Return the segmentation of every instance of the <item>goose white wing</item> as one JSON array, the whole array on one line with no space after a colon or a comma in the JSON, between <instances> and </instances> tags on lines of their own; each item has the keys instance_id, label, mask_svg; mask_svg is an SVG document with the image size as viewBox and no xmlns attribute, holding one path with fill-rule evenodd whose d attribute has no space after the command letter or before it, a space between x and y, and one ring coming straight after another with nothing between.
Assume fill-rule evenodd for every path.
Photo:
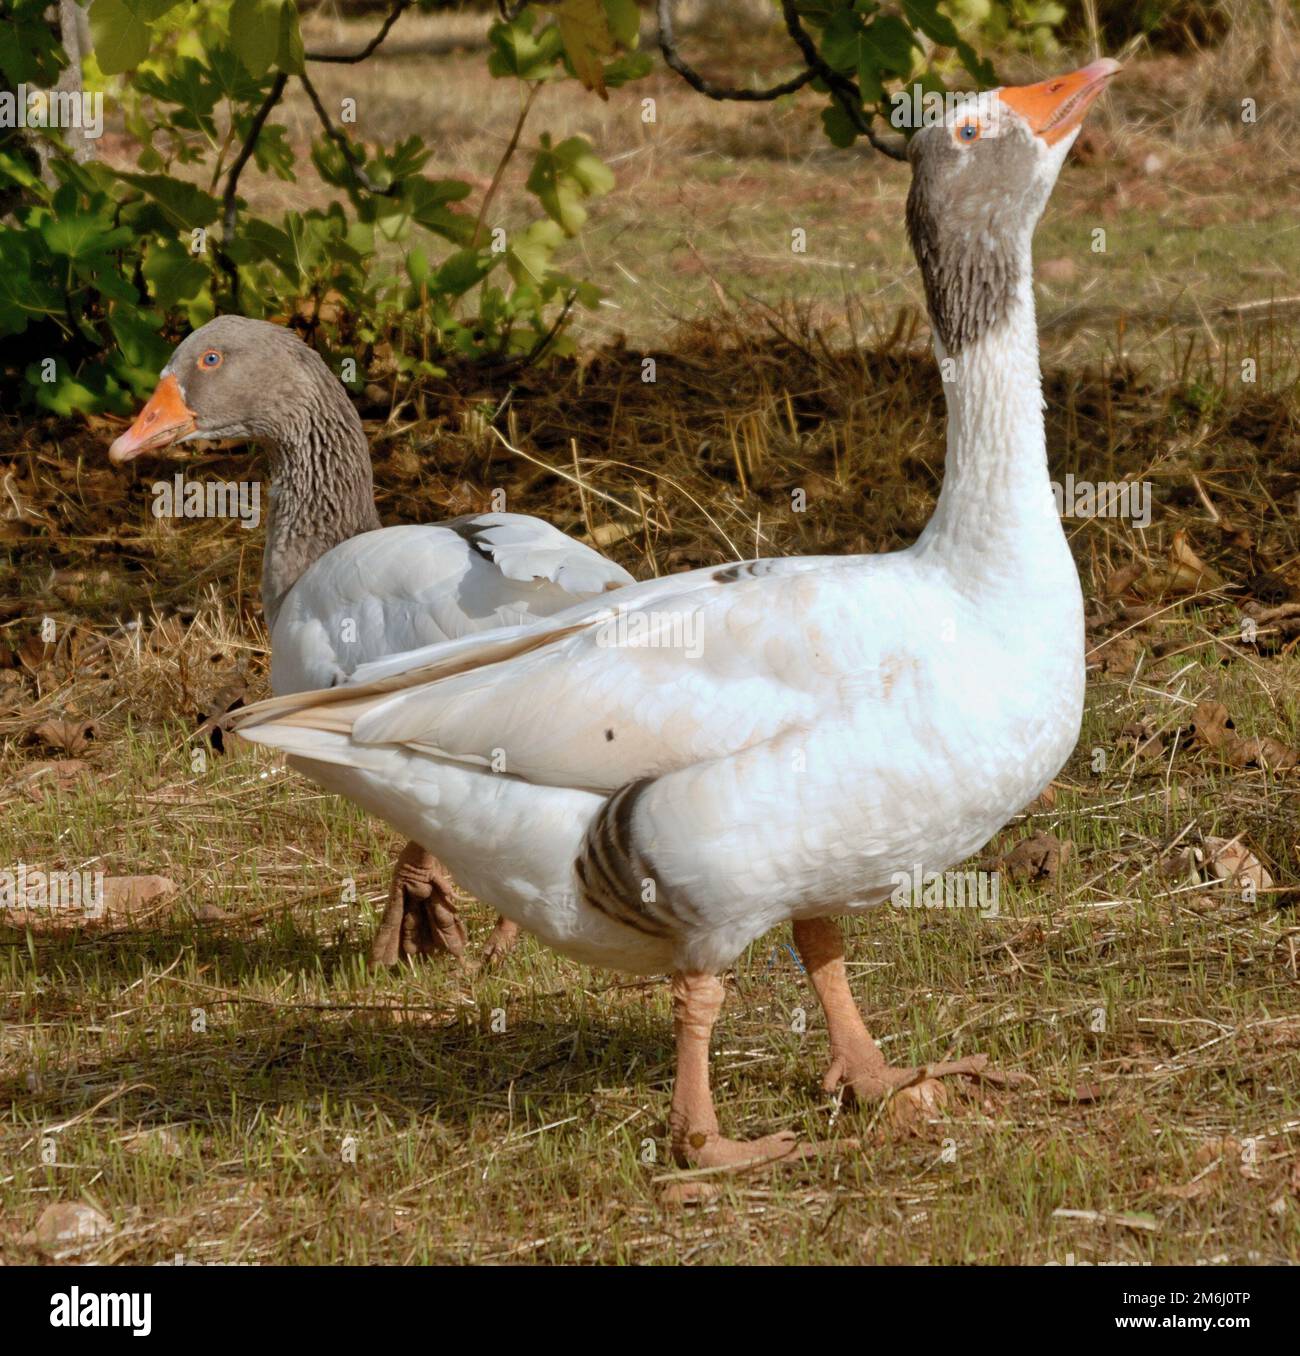
<instances>
[{"instance_id":1,"label":"goose white wing","mask_svg":"<svg viewBox=\"0 0 1300 1356\"><path fill-rule=\"evenodd\" d=\"M826 716L828 707L888 687L878 636L897 635L915 613L915 601L896 570L873 599L873 625L856 624L842 559L800 559L696 571L623 589L600 602L569 610L529 630L497 631L373 665L357 675L361 685L321 702L304 697L251 709L238 727L256 726L278 708L286 722L349 733L355 745L394 744L493 769L535 784L609 792L629 781L735 753Z\"/></svg>"},{"instance_id":2,"label":"goose white wing","mask_svg":"<svg viewBox=\"0 0 1300 1356\"><path fill-rule=\"evenodd\" d=\"M437 524L383 528L345 541L314 562L291 589L277 617L272 638L272 689L278 694L331 686L348 680L359 666L391 654L437 644L489 628L532 623L605 591L635 582L623 568L538 518L502 513L458 518Z\"/></svg>"}]
</instances>

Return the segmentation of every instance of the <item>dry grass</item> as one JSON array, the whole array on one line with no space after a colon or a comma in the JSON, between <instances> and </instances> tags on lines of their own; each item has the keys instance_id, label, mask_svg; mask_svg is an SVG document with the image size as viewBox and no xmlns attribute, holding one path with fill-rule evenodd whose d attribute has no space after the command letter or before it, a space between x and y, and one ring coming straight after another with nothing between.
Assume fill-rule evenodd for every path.
<instances>
[{"instance_id":1,"label":"dry grass","mask_svg":"<svg viewBox=\"0 0 1300 1356\"><path fill-rule=\"evenodd\" d=\"M1076 260L1074 281L1043 280L1044 352L1053 474L1152 482L1154 519L1145 532L1105 518L1068 524L1089 601L1093 670L1084 732L1053 801L1011 827L1071 839L1075 853L1053 880L1005 882L998 918L890 910L851 925L852 980L871 1025L901 1061L983 1049L1037 1086L955 1106L917 1136L893 1132L879 1108L845 1108L816 1090L826 1054L819 1012L780 935L741 958L714 1048L719 1113L733 1135L792 1126L820 1142L860 1138L861 1147L784 1175L734 1181L697 1209L671 1209L662 1195L670 1046L666 987L580 969L527 941L496 975L469 977L437 967L373 976L362 966L395 836L245 747L193 764L196 721L241 675L254 695L265 688L265 641L255 605L261 536L218 522L158 523L148 515L150 468L116 477L103 464L104 427L10 426L3 485L24 516L3 519L0 642L22 653L0 676L0 862L171 876L176 896L93 929L0 933L0 1260L38 1260L25 1235L49 1201L85 1199L114 1227L75 1255L107 1261L485 1261L1283 1261L1300 1257L1300 1012L1293 899L1300 868L1296 772L1243 767L1195 734L1196 705L1222 700L1242 734L1300 747L1295 618L1260 611L1300 597L1300 408L1294 308L1224 309L1280 293L1297 234L1278 147L1223 164L1138 107L1119 142L1066 173L1038 257ZM895 233L901 176L854 160L868 187L842 181L850 159L798 144L800 108L703 114L678 92L658 143L620 165L620 190L598 222L587 270L611 285L630 338L510 383L462 373L368 411L384 519L408 522L486 506L491 491L600 542L639 575L753 554L890 549L911 539L931 509L942 465L942 401ZM1258 897L1164 864L1171 851L1239 835L1273 878ZM454 64L434 91L466 124L448 154L488 164L495 103ZM1212 571L1190 595L1139 584L1112 598L1116 572L1138 564L1158 579L1180 532ZM770 260L792 204L826 221L823 265ZM94 718L98 737L70 768L30 732L57 716ZM575 104L565 115L615 145L617 109ZM248 475L248 461L224 452L183 463L206 478ZM662 258L655 287L624 285L615 262ZM1105 210L1115 249L1089 254L1090 210ZM851 201L868 201L879 239L852 217ZM1241 644L1241 618L1264 616L1257 643ZM56 620L57 644L34 644L40 617ZM1147 146L1171 157L1161 173L1141 169ZM1130 88L1169 84L1154 61ZM640 381L642 356L657 358L658 382ZM1257 359L1259 382L1240 380L1242 357ZM467 904L480 941L489 915Z\"/></svg>"}]
</instances>

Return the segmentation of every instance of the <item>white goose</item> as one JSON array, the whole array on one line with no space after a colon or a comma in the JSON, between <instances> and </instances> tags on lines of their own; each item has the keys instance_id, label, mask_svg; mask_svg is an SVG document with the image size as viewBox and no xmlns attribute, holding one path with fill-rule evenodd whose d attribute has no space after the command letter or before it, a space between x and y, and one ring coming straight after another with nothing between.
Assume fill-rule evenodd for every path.
<instances>
[{"instance_id":1,"label":"white goose","mask_svg":"<svg viewBox=\"0 0 1300 1356\"><path fill-rule=\"evenodd\" d=\"M506 512L460 517L437 524L381 528L375 506L370 453L363 426L346 392L316 351L283 326L232 315L211 320L177 345L152 396L131 426L110 447L110 459L119 465L145 452L191 439L257 441L270 447L272 481L262 583L263 609L272 647L271 686L278 695L345 683L359 665L385 656L503 625L529 624L633 580L629 572L539 519ZM459 954L465 945L465 930L452 904L450 879L434 858L413 842L398 857L384 918L372 946L372 963L385 964L443 949ZM501 918L488 944L488 957L504 953L515 941L516 924Z\"/></svg>"},{"instance_id":2,"label":"white goose","mask_svg":"<svg viewBox=\"0 0 1300 1356\"><path fill-rule=\"evenodd\" d=\"M248 739L288 750L297 769L391 822L444 859L464 885L563 953L592 964L640 973L671 971L678 1059L670 1122L675 1154L690 1165L730 1167L793 1154L789 1134L743 1144L720 1136L708 1083L708 1040L724 994L718 974L764 931L788 920L826 1013L833 1060L825 1083L873 1096L932 1075L990 1076L982 1055L920 1070L889 1067L866 1029L846 982L836 915L861 912L886 900L899 873L944 869L977 849L1058 772L1078 738L1085 685L1081 586L1055 508L1046 461L1031 264L1031 234L1086 110L1118 65L1102 61L1043 84L997 90L913 136L907 225L925 280L937 356L952 359L946 475L934 516L913 547L890 555L759 560L644 582L526 629L501 629L365 666L355 688L271 700L238 713L232 724Z\"/></svg>"}]
</instances>

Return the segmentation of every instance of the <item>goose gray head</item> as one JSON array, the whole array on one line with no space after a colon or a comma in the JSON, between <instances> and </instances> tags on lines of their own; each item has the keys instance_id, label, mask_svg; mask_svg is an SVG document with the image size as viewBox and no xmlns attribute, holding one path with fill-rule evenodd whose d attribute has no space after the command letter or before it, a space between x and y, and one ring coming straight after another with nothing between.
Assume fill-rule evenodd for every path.
<instances>
[{"instance_id":1,"label":"goose gray head","mask_svg":"<svg viewBox=\"0 0 1300 1356\"><path fill-rule=\"evenodd\" d=\"M260 442L271 451L272 489L262 583L263 610L271 627L289 589L312 563L338 543L380 525L375 506L369 447L361 421L345 390L316 351L286 328L257 320L227 314L202 325L176 347L152 395L131 426L110 445L109 458L115 464L192 439Z\"/></svg>"},{"instance_id":2,"label":"goose gray head","mask_svg":"<svg viewBox=\"0 0 1300 1356\"><path fill-rule=\"evenodd\" d=\"M946 353L956 354L1003 319L1029 269L1031 236L1087 111L1120 65L1105 58L1074 72L1032 85L1003 87L966 98L939 120L916 131L907 150L914 171L905 211L909 237L921 269L934 330Z\"/></svg>"},{"instance_id":3,"label":"goose gray head","mask_svg":"<svg viewBox=\"0 0 1300 1356\"><path fill-rule=\"evenodd\" d=\"M286 454L309 438L312 425L325 424L332 438L365 452L364 432L345 390L317 352L287 328L256 319L225 314L198 328L177 346L160 376L157 388L130 428L113 442L108 455L114 463L121 464L145 452L193 439L261 441Z\"/></svg>"}]
</instances>

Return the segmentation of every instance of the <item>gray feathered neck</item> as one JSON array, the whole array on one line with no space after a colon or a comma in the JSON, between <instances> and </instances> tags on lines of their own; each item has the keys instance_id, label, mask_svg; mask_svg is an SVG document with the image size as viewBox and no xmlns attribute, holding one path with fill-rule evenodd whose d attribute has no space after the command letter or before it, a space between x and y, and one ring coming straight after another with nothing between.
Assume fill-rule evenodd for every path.
<instances>
[{"instance_id":1,"label":"gray feathered neck","mask_svg":"<svg viewBox=\"0 0 1300 1356\"><path fill-rule=\"evenodd\" d=\"M272 481L262 586L263 608L268 628L273 628L284 597L307 568L330 549L349 538L381 526L374 502L373 480L368 443L359 417L344 390L320 361L320 382L282 412L275 437L266 439L270 450Z\"/></svg>"}]
</instances>

